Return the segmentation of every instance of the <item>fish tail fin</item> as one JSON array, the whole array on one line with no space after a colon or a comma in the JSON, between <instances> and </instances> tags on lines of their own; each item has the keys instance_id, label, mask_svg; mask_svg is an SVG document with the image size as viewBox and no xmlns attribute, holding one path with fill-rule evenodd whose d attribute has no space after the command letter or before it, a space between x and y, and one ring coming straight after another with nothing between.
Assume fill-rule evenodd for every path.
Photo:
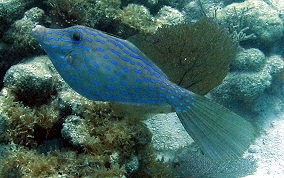
<instances>
[{"instance_id":1,"label":"fish tail fin","mask_svg":"<svg viewBox=\"0 0 284 178\"><path fill-rule=\"evenodd\" d=\"M173 106L176 110L177 114L183 125L185 129L190 135L198 145L203 153L208 156L214 160L224 161L234 159L240 157L253 141L255 137L255 130L251 123L250 123L240 116L224 107L216 103L215 103L204 97L190 92L190 101L186 100L180 104L184 107L177 106Z\"/></svg>"}]
</instances>

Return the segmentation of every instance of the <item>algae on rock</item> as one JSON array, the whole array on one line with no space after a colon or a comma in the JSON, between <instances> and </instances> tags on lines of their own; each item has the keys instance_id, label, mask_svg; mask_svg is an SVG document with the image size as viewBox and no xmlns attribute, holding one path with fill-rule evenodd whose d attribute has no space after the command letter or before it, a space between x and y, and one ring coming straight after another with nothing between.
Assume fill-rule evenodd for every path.
<instances>
[{"instance_id":1,"label":"algae on rock","mask_svg":"<svg viewBox=\"0 0 284 178\"><path fill-rule=\"evenodd\" d=\"M53 67L50 60L46 56L42 56L31 59L27 62L13 66L8 72L5 78L5 87L2 91L0 110L0 118L5 120L5 126L0 132L4 134L0 138L1 144L6 144L9 148L5 157L0 165L0 177L57 177L61 175L69 177L124 177L128 175L133 175L140 177L144 175L156 177L167 177L170 173L171 169L168 165L157 162L154 158L154 154L152 148L149 144L151 140L151 134L146 125L131 117L116 116L110 103L89 100L75 92L66 84ZM47 92L43 100L40 100L41 96L31 89L42 91L48 88L57 92ZM26 101L32 98L36 103ZM44 83L48 83L51 85L40 85ZM24 99L19 96L25 95ZM81 123L79 126L77 122Z\"/></svg>"}]
</instances>

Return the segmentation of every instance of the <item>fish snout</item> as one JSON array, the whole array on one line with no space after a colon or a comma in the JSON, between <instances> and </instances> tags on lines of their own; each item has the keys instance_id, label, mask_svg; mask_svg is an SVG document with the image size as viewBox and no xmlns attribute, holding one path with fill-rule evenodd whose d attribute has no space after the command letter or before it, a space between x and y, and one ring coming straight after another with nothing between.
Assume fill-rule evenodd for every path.
<instances>
[{"instance_id":1,"label":"fish snout","mask_svg":"<svg viewBox=\"0 0 284 178\"><path fill-rule=\"evenodd\" d=\"M45 27L40 25L36 25L32 30L32 32L33 36L39 40L40 39L41 39L45 30Z\"/></svg>"}]
</instances>

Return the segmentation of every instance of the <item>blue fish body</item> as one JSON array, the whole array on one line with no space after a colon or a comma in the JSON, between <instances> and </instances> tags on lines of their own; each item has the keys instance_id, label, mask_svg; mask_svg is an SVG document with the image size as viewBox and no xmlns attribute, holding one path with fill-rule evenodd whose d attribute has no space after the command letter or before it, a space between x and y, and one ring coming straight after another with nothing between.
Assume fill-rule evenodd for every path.
<instances>
[{"instance_id":1,"label":"blue fish body","mask_svg":"<svg viewBox=\"0 0 284 178\"><path fill-rule=\"evenodd\" d=\"M125 40L119 39L115 37L107 35L99 31L90 28L77 26L66 29L51 30L50 32L59 36L56 37L52 36L44 38L49 43L42 43L43 46L59 73L64 79L75 91L88 98L99 101L114 101L156 104L169 104L174 105L178 110L182 110L182 107L190 107L192 96L180 87L170 82L162 71L157 67L137 48L132 44ZM182 106L186 103L179 102L181 98L187 98L186 106ZM67 38L73 38L73 34L78 40ZM53 46L52 42L57 42ZM65 46L58 45L60 43Z\"/></svg>"},{"instance_id":2,"label":"blue fish body","mask_svg":"<svg viewBox=\"0 0 284 178\"><path fill-rule=\"evenodd\" d=\"M37 39L53 63L55 67L64 80L76 91L80 94L90 99L100 101L109 101L135 103L141 103L153 105L161 104L162 105L168 104L173 107L187 131L199 145L202 150L209 156L214 159L229 159L241 155L248 146L253 138L254 132L252 126L241 117L223 107L216 104L201 96L182 88L168 80L167 76L142 52L134 45L128 41L117 38L106 34L98 30L81 26L75 26L63 29L51 29L38 25L33 30L34 35ZM235 134L241 134L243 138L234 140ZM226 145L229 149L223 149ZM235 124L243 125L236 127Z\"/></svg>"}]
</instances>

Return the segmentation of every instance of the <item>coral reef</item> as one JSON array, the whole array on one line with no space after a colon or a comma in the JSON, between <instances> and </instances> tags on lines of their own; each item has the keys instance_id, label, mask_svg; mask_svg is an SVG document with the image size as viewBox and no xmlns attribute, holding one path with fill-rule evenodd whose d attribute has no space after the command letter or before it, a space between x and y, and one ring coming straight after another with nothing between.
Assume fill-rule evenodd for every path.
<instances>
[{"instance_id":1,"label":"coral reef","mask_svg":"<svg viewBox=\"0 0 284 178\"><path fill-rule=\"evenodd\" d=\"M125 38L142 31L145 32L152 32L154 31L163 24L175 24L183 22L183 14L178 10L168 6L159 6L156 17L143 5L127 3L122 6L121 0L116 0L110 1L106 0L98 1L92 0L88 1L76 0L51 0L38 2L34 2L34 0L25 1L19 0L21 1L9 1L0 3L0 20L1 24L0 35L0 56L2 60L0 62L0 69L1 67L0 78L2 79L7 69L21 60L26 57L38 54L43 54L42 50L32 37L30 34L31 30L36 24L40 24L53 27L54 28L61 28L78 24L96 28ZM27 11L27 9L33 5L39 5ZM17 20L17 19L24 14L22 19ZM43 8L43 10L37 7Z\"/></svg>"},{"instance_id":2,"label":"coral reef","mask_svg":"<svg viewBox=\"0 0 284 178\"><path fill-rule=\"evenodd\" d=\"M25 1L23 0L5 0L0 3L0 22L1 26L0 31L0 39L1 39L4 33L15 20L21 15L25 12Z\"/></svg>"},{"instance_id":3,"label":"coral reef","mask_svg":"<svg viewBox=\"0 0 284 178\"><path fill-rule=\"evenodd\" d=\"M255 72L262 70L266 62L265 56L259 49L253 48L249 48L251 49L241 49L238 53L235 58L230 64L230 71L257 71Z\"/></svg>"},{"instance_id":4,"label":"coral reef","mask_svg":"<svg viewBox=\"0 0 284 178\"><path fill-rule=\"evenodd\" d=\"M11 67L6 73L4 79L4 83L5 87L9 88L10 92L12 92L14 97L16 101L22 101L25 105L30 106L40 105L49 103L51 97L57 93L55 87L53 76L50 73L49 67L51 67L51 63L49 62L44 66L44 60L37 58L39 59L27 61Z\"/></svg>"},{"instance_id":5,"label":"coral reef","mask_svg":"<svg viewBox=\"0 0 284 178\"><path fill-rule=\"evenodd\" d=\"M125 38L142 31L147 32L154 31L163 24L174 24L183 22L183 14L178 10L168 6L164 6L159 7L157 15L153 16L145 6L131 3L122 6L120 0L106 1L108 0L96 1L92 0L88 1L76 0L65 0L61 1L57 0L53 0L38 2L31 1L21 1L8 1L0 4L0 17L1 25L0 36L1 40L0 45L0 57L4 60L1 60L0 65L1 70L0 77L2 79L7 69L24 58L37 54L44 54L30 34L32 28L37 24L41 24L58 28L67 27L78 24L92 27L120 36ZM37 5L39 6L26 10L32 5ZM24 14L23 18L19 20L16 19ZM41 6L44 10L37 8Z\"/></svg>"},{"instance_id":6,"label":"coral reef","mask_svg":"<svg viewBox=\"0 0 284 178\"><path fill-rule=\"evenodd\" d=\"M268 65L264 66L267 67L264 69L268 70L273 77L277 76L279 73L283 71L284 67L284 62L283 57L282 57L278 55L273 55L268 57L266 62L267 62Z\"/></svg>"},{"instance_id":7,"label":"coral reef","mask_svg":"<svg viewBox=\"0 0 284 178\"><path fill-rule=\"evenodd\" d=\"M172 25L179 24L183 23L184 19L184 14L177 10L178 9L173 8L170 6L163 6L159 11L155 17L156 17L160 25L166 25L164 24Z\"/></svg>"},{"instance_id":8,"label":"coral reef","mask_svg":"<svg viewBox=\"0 0 284 178\"><path fill-rule=\"evenodd\" d=\"M122 19L123 23L128 24L130 27L140 29L144 31L154 31L156 27L157 28L154 20L150 12L145 6L136 4L129 4L128 6L124 7L120 18Z\"/></svg>"},{"instance_id":9,"label":"coral reef","mask_svg":"<svg viewBox=\"0 0 284 178\"><path fill-rule=\"evenodd\" d=\"M180 177L190 176L195 177L236 177L252 174L260 164L260 172L275 172L279 175L283 174L283 164L279 159L282 155L282 114L276 122L266 122L267 118L271 119L272 112L283 112L283 86L284 76L283 43L283 0L247 0L243 2L236 0L211 1L157 0L87 0L48 0L44 1L26 0L3 0L0 4L0 87L4 78L5 85L0 94L0 177L166 177L174 177L173 171ZM222 84L211 92L212 98L224 104L237 103L231 107L235 110L239 109L244 115L244 110L257 113L259 117L258 125L267 125L264 136L249 150L250 155L256 154L261 157L258 166L250 156L227 163L215 163L203 156L184 130L174 114L147 115L149 108L138 109L132 106L91 101L74 92L57 74L48 58L44 56L22 60L33 55L43 54L42 50L30 34L32 28L37 24L61 28L78 24L93 27L125 38L141 32L145 34L130 38L166 72L172 80L200 94L205 94L221 82L227 73L229 63L230 71ZM207 19L192 25L185 25L184 22L193 23L205 17L212 17L229 30L231 37L247 48L239 51L235 57L237 45L233 43L228 34L214 23ZM164 108L154 112L159 113L171 108ZM266 166L273 163L277 162L276 166ZM146 116L151 118L143 123ZM209 68L199 68L207 64ZM9 68L20 61L23 62ZM255 119L255 115L249 117Z\"/></svg>"},{"instance_id":10,"label":"coral reef","mask_svg":"<svg viewBox=\"0 0 284 178\"><path fill-rule=\"evenodd\" d=\"M83 177L87 176L96 177L141 177L145 176L162 177L170 177L172 174L169 164L160 163L154 159L154 154L152 148L149 144L151 140L151 134L147 128L146 125L131 117L119 117L115 115L113 109L109 103L92 101L85 98L76 93L59 77L48 58L43 56L30 59L26 62L13 66L7 73L5 77L5 87L2 91L0 98L2 103L0 108L1 114L1 143L10 143L7 152L1 162L0 170L1 177L56 177L60 176L75 177Z\"/></svg>"},{"instance_id":11,"label":"coral reef","mask_svg":"<svg viewBox=\"0 0 284 178\"><path fill-rule=\"evenodd\" d=\"M85 23L86 21L88 10L88 5L86 1L80 0L48 0L46 3L49 7L47 11L48 12L52 22L50 27L57 28L65 28L67 27L81 24L81 25Z\"/></svg>"},{"instance_id":12,"label":"coral reef","mask_svg":"<svg viewBox=\"0 0 284 178\"><path fill-rule=\"evenodd\" d=\"M272 79L272 78L269 72L265 71L261 71L259 72L247 73L237 72L233 72L229 73L222 84L214 89L211 93L214 98L214 99L223 101L227 102L234 101L242 101L242 102L251 104L250 102L254 101L259 95L263 93L265 89L266 89L271 85Z\"/></svg>"},{"instance_id":13,"label":"coral reef","mask_svg":"<svg viewBox=\"0 0 284 178\"><path fill-rule=\"evenodd\" d=\"M3 41L11 47L10 52L5 52L11 55L12 54L14 55L9 57L17 58L15 57L21 58L34 54L36 54L36 50L39 50L38 46L31 34L31 30L36 24L41 23L45 24L45 15L44 11L39 8L35 7L25 12L23 18L14 22L9 29L4 35L3 37ZM24 57L23 53L28 53ZM16 57L14 53L18 54Z\"/></svg>"},{"instance_id":14,"label":"coral reef","mask_svg":"<svg viewBox=\"0 0 284 178\"><path fill-rule=\"evenodd\" d=\"M273 81L278 82L273 80L283 69L284 65L283 61L281 57L276 55L270 57L264 58L264 54L260 51L254 48L250 49L244 50L238 53L237 58L233 61L231 71L225 79L223 83L219 86L212 90L211 95L217 100L224 102L229 102L236 101L244 103L251 105L254 101L257 98L268 88L272 85Z\"/></svg>"},{"instance_id":15,"label":"coral reef","mask_svg":"<svg viewBox=\"0 0 284 178\"><path fill-rule=\"evenodd\" d=\"M1 40L0 55L1 59L0 64L0 77L1 81L9 67L17 63L25 57L31 56L39 53L43 51L39 46L36 40L32 37L31 33L31 29L38 23L44 23L45 21L44 11L36 7L29 10L24 14L23 18L14 22L4 34L3 38ZM0 87L4 84L0 83Z\"/></svg>"},{"instance_id":16,"label":"coral reef","mask_svg":"<svg viewBox=\"0 0 284 178\"><path fill-rule=\"evenodd\" d=\"M124 23L128 25L133 28L143 32L155 32L157 28L163 25L164 24L177 24L182 23L184 19L184 15L178 10L169 6L164 6L159 10L155 16L151 15L150 11L144 6L142 5L132 4L128 4L128 6L124 7L120 17L119 17L122 21Z\"/></svg>"},{"instance_id":17,"label":"coral reef","mask_svg":"<svg viewBox=\"0 0 284 178\"><path fill-rule=\"evenodd\" d=\"M4 117L2 113L3 113L3 103L4 97L0 95L0 143L7 143L7 141L8 141L6 136L5 133L6 135L6 131L8 128L8 124L6 118L7 117ZM0 150L0 155L1 155L1 151ZM1 156L0 157L1 159Z\"/></svg>"},{"instance_id":18,"label":"coral reef","mask_svg":"<svg viewBox=\"0 0 284 178\"><path fill-rule=\"evenodd\" d=\"M279 12L279 16L282 20L283 22L284 20L284 16L283 11L284 13L283 9L284 11L284 5L282 0L267 0L269 1L265 1L269 4Z\"/></svg>"},{"instance_id":19,"label":"coral reef","mask_svg":"<svg viewBox=\"0 0 284 178\"><path fill-rule=\"evenodd\" d=\"M185 21L188 23L190 23L194 21L198 21L204 14L203 15L201 8L200 10L200 6L197 1L191 1L187 3L184 7L184 11L186 14L185 18L186 17Z\"/></svg>"},{"instance_id":20,"label":"coral reef","mask_svg":"<svg viewBox=\"0 0 284 178\"><path fill-rule=\"evenodd\" d=\"M227 73L230 61L234 58L237 51L237 45L233 42L228 34L220 27L209 19L204 19L192 25L183 24L168 26L164 26L158 29L156 33L152 35L148 35L138 34L128 39L132 42L140 49L162 69L166 73L170 80L179 85L192 91L203 95L209 92L213 88L220 84Z\"/></svg>"},{"instance_id":21,"label":"coral reef","mask_svg":"<svg viewBox=\"0 0 284 178\"><path fill-rule=\"evenodd\" d=\"M110 168L97 168L97 158L91 154L82 154L78 155L73 151L67 150L59 152L52 152L47 155L39 154L35 151L17 147L9 150L9 154L6 155L5 163L2 166L1 177L38 177L42 178L47 176L52 177L109 177L120 178L124 177L125 172L125 168L115 164Z\"/></svg>"},{"instance_id":22,"label":"coral reef","mask_svg":"<svg viewBox=\"0 0 284 178\"><path fill-rule=\"evenodd\" d=\"M279 16L279 13L265 2L260 0L249 0L239 3L234 3L225 7L224 9L218 12L216 18L224 24L232 32L237 30L238 32L247 27L250 28L246 31L250 34L252 33L255 34L256 38L259 42L267 45L272 43L279 39L283 34L284 28L283 23Z\"/></svg>"},{"instance_id":23,"label":"coral reef","mask_svg":"<svg viewBox=\"0 0 284 178\"><path fill-rule=\"evenodd\" d=\"M70 140L71 143L75 146L83 146L84 142L86 142L86 139L91 136L90 135L88 132L87 127L87 123L84 122L86 121L78 116L72 115L71 115L66 118L64 124L63 122L63 127L61 131L62 135L62 137L66 139L66 140Z\"/></svg>"},{"instance_id":24,"label":"coral reef","mask_svg":"<svg viewBox=\"0 0 284 178\"><path fill-rule=\"evenodd\" d=\"M56 0L48 0L47 5L49 6L48 11L52 22L51 25L52 28L63 28L68 27L74 25L83 25L96 28L113 34L120 35L126 35L126 34L132 32L132 35L140 31L152 32L156 30L162 24L166 24L179 23L183 21L183 14L178 10L168 6L162 6L157 9L158 15L153 17L147 6L142 5L146 3L135 4L130 1L125 1L115 0L109 1L105 0L99 1L66 0L62 1ZM115 23L116 29L111 28Z\"/></svg>"},{"instance_id":25,"label":"coral reef","mask_svg":"<svg viewBox=\"0 0 284 178\"><path fill-rule=\"evenodd\" d=\"M29 148L34 148L39 145L43 143L45 140L49 140L55 138L60 137L60 131L55 129L60 129L58 118L59 113L55 105L47 106L49 105L43 105L39 107L33 108L24 105L20 102L16 102L11 96L3 99L3 112L6 113L1 116L6 118L7 126L7 132L5 133L9 141L20 145L23 145Z\"/></svg>"}]
</instances>

